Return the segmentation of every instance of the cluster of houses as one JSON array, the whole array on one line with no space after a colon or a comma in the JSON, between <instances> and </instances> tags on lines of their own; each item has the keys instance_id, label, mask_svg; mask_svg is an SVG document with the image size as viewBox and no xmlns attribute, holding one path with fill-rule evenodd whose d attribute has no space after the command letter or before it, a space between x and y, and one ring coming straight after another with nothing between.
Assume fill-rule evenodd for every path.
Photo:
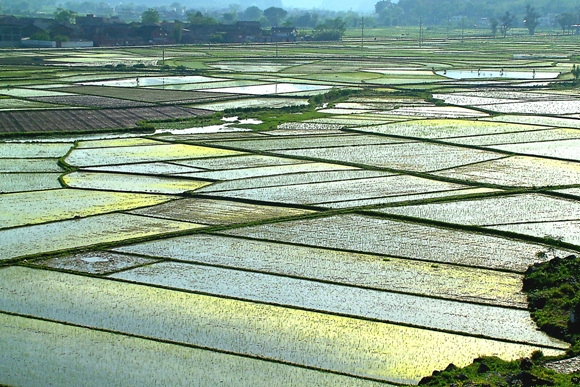
<instances>
[{"instance_id":1,"label":"cluster of houses","mask_svg":"<svg viewBox=\"0 0 580 387\"><path fill-rule=\"evenodd\" d=\"M0 47L82 47L151 45L170 44L268 42L281 41L296 41L296 29L292 27L274 27L269 30L262 29L259 22L250 22L240 21L233 24L220 24L198 25L176 22L164 22L157 24L145 24L136 22L126 23L115 17L109 18L91 15L77 16L75 24L65 23L57 23L54 19L32 18L17 18L13 16L0 16Z\"/></svg>"}]
</instances>

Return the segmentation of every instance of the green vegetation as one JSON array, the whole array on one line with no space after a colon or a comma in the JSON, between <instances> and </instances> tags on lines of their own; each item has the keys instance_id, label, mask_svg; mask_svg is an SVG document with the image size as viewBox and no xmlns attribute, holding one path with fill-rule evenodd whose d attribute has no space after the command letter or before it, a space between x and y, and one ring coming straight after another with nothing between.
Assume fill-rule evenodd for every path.
<instances>
[{"instance_id":1,"label":"green vegetation","mask_svg":"<svg viewBox=\"0 0 580 387\"><path fill-rule=\"evenodd\" d=\"M159 13L156 9L152 8L148 9L142 13L142 20L143 24L154 24L159 23L160 19L160 17Z\"/></svg>"},{"instance_id":2,"label":"green vegetation","mask_svg":"<svg viewBox=\"0 0 580 387\"><path fill-rule=\"evenodd\" d=\"M317 95L310 97L308 105L300 106L289 106L281 108L245 108L229 109L209 115L192 117L193 118L150 121L156 128L173 129L196 127L201 127L215 125L220 125L225 122L221 119L225 116L236 116L240 119L254 119L263 122L259 124L246 124L236 125L236 127L249 128L257 131L276 129L278 125L290 122L296 122L319 118L323 118L329 116L326 114L318 113L315 109L326 104L330 105L341 101L353 95L359 95L376 94L376 92L365 92L362 90L343 88L344 89L333 89L326 93Z\"/></svg>"},{"instance_id":3,"label":"green vegetation","mask_svg":"<svg viewBox=\"0 0 580 387\"><path fill-rule=\"evenodd\" d=\"M573 353L580 353L580 347L578 341L580 331L578 322L580 315L580 264L580 258L572 255L563 259L554 255L554 247L549 247L549 253L553 259L549 261L531 266L525 276L523 290L527 292L529 304L534 319L540 328L555 337L565 340L574 344ZM558 238L548 238L550 242L558 246Z\"/></svg>"},{"instance_id":4,"label":"green vegetation","mask_svg":"<svg viewBox=\"0 0 580 387\"><path fill-rule=\"evenodd\" d=\"M556 257L555 250L560 243L560 238L546 236L546 242L549 246L546 252L540 252L536 255L540 258L552 257L550 261L534 264L526 271L523 283L523 291L528 294L528 301L532 316L540 329L555 337L572 343L572 347L567 352L567 357L580 355L580 257L573 255L564 258ZM451 385L462 386L509 386L513 385L526 386L578 386L580 379L580 370L569 374L560 374L544 366L551 358L545 357L537 350L531 357L508 362L495 357L476 358L472 364L464 368L459 368L451 364L444 371L436 371L429 377L423 378L419 385L434 386L447 386Z\"/></svg>"},{"instance_id":5,"label":"green vegetation","mask_svg":"<svg viewBox=\"0 0 580 387\"><path fill-rule=\"evenodd\" d=\"M434 372L431 376L423 378L418 384L424 386L442 387L457 386L474 387L479 386L483 387L518 386L558 386L565 387L578 385L577 379L580 374L580 371L569 375L559 374L542 366L546 359L540 351L536 351L528 358L510 361L505 361L495 357L482 357L475 359L471 365L463 368L459 368L452 364L443 370Z\"/></svg>"}]
</instances>

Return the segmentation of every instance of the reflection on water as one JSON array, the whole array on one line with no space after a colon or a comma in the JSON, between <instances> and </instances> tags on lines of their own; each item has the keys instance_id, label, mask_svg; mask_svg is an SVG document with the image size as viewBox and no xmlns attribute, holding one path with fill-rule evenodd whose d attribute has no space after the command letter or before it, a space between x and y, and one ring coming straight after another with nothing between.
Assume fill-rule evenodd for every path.
<instances>
[{"instance_id":1,"label":"reflection on water","mask_svg":"<svg viewBox=\"0 0 580 387\"><path fill-rule=\"evenodd\" d=\"M322 85L300 84L280 83L275 84L258 85L248 86L234 87L224 88L208 89L204 90L207 92L230 93L259 95L276 94L297 92L329 89L334 86Z\"/></svg>"},{"instance_id":2,"label":"reflection on water","mask_svg":"<svg viewBox=\"0 0 580 387\"><path fill-rule=\"evenodd\" d=\"M170 76L166 77L138 77L134 78L104 81L82 82L78 84L82 85L97 86L126 87L163 86L161 85L180 84L195 83L219 81L226 80L219 78L213 78L202 76Z\"/></svg>"},{"instance_id":3,"label":"reflection on water","mask_svg":"<svg viewBox=\"0 0 580 387\"><path fill-rule=\"evenodd\" d=\"M489 78L498 78L521 79L552 79L556 78L561 74L558 72L538 72L534 70L528 71L503 71L503 69L497 70L484 70L479 69L475 70L443 70L435 71L435 74L453 79L466 79Z\"/></svg>"},{"instance_id":4,"label":"reflection on water","mask_svg":"<svg viewBox=\"0 0 580 387\"><path fill-rule=\"evenodd\" d=\"M170 133L173 134L198 134L209 133L228 132L251 131L251 129L242 128L230 127L230 125L241 124L250 124L254 125L261 124L262 121L254 119L244 119L240 120L237 116L233 117L226 117L222 118L223 124L207 126L203 127L196 127L181 129L157 129L154 134Z\"/></svg>"}]
</instances>

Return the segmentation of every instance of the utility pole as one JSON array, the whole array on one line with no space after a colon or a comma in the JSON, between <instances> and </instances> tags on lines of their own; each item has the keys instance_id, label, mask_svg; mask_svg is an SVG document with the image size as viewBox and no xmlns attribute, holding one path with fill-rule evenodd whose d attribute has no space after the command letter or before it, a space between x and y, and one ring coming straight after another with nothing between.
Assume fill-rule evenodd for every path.
<instances>
[{"instance_id":1,"label":"utility pole","mask_svg":"<svg viewBox=\"0 0 580 387\"><path fill-rule=\"evenodd\" d=\"M423 36L422 29L422 16L420 16L420 27L419 42L419 46L421 49L422 45L422 40Z\"/></svg>"},{"instance_id":2,"label":"utility pole","mask_svg":"<svg viewBox=\"0 0 580 387\"><path fill-rule=\"evenodd\" d=\"M165 42L167 34L165 31L162 36L163 36L162 45L162 64L164 67L165 63Z\"/></svg>"},{"instance_id":3,"label":"utility pole","mask_svg":"<svg viewBox=\"0 0 580 387\"><path fill-rule=\"evenodd\" d=\"M274 34L275 40L275 48L276 52L275 56L277 59L278 55L278 38L277 34L278 33ZM276 27L273 27L277 29L277 24Z\"/></svg>"},{"instance_id":4,"label":"utility pole","mask_svg":"<svg viewBox=\"0 0 580 387\"><path fill-rule=\"evenodd\" d=\"M361 17L361 49L364 49L364 17Z\"/></svg>"}]
</instances>

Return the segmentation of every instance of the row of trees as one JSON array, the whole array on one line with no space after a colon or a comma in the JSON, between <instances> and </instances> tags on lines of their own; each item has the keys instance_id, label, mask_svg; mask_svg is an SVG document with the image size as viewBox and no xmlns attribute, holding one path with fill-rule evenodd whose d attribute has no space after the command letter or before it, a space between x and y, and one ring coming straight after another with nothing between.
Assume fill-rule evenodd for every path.
<instances>
[{"instance_id":1,"label":"row of trees","mask_svg":"<svg viewBox=\"0 0 580 387\"><path fill-rule=\"evenodd\" d=\"M347 21L341 17L323 19L322 21L318 17L309 19L317 22L312 27L312 39L324 41L341 40L347 28ZM262 11L249 6L247 14L253 15L253 19L266 18L267 22L270 26L282 26L295 27L294 20L287 17L289 13L280 7L271 7ZM193 25L218 25L224 21L198 11L187 13L187 22ZM58 24L74 24L78 14L74 11L58 8L54 15L54 21ZM149 25L157 24L161 22L161 16L159 11L154 8L149 8L142 12L141 23ZM175 21L173 34L174 41L180 42L180 36L184 23L179 21ZM39 40L48 40L42 38L38 37Z\"/></svg>"},{"instance_id":2,"label":"row of trees","mask_svg":"<svg viewBox=\"0 0 580 387\"><path fill-rule=\"evenodd\" d=\"M540 15L555 14L563 14L567 12L577 13L579 6L577 0L512 0L508 1L498 0L398 0L380 0L375 5L375 14L379 25L414 25L421 17L426 24L435 25L444 25L448 23L449 19L460 15L466 19L476 22L481 18L489 18L494 15L503 15L507 12L514 15L523 16L525 10L528 5Z\"/></svg>"},{"instance_id":3,"label":"row of trees","mask_svg":"<svg viewBox=\"0 0 580 387\"><path fill-rule=\"evenodd\" d=\"M494 36L498 33L498 28L504 38L510 30L515 27L516 16L509 11L506 11L505 14L498 18L492 18L490 22L491 31ZM558 15L555 19L557 23L561 28L564 33L571 33L574 26L578 25L580 21L580 11L576 14L570 12L566 12ZM525 13L523 21L524 26L528 29L529 35L534 35L536 30L540 23L539 20L540 16L538 12L536 12L535 8L528 4L526 7Z\"/></svg>"}]
</instances>

